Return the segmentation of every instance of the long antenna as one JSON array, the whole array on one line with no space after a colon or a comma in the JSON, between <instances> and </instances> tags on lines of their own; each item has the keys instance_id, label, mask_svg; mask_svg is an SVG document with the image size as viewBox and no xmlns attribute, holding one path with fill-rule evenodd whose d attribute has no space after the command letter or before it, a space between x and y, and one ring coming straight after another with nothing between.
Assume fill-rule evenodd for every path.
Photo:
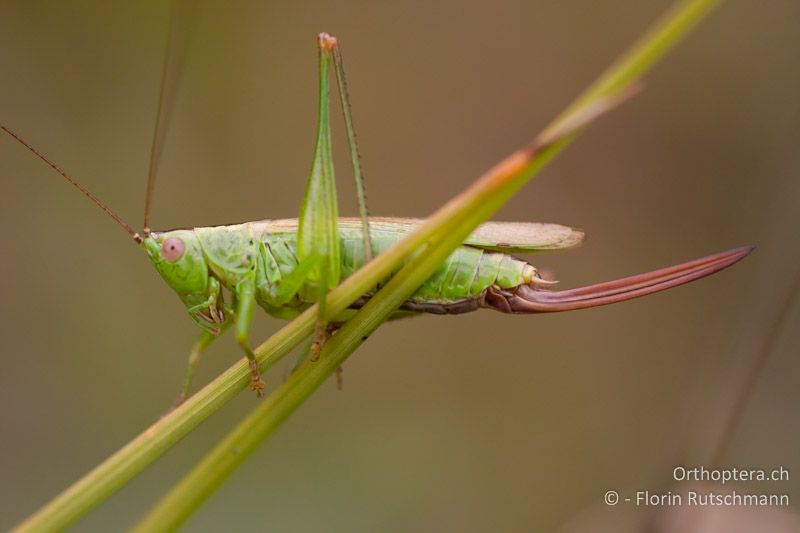
<instances>
[{"instance_id":1,"label":"long antenna","mask_svg":"<svg viewBox=\"0 0 800 533\"><path fill-rule=\"evenodd\" d=\"M141 243L144 239L128 224L94 195L79 183L68 175L65 171L41 153L17 134L1 123L0 128L29 150L40 159L46 163L57 172L101 209L131 235L137 243Z\"/></svg>"},{"instance_id":2,"label":"long antenna","mask_svg":"<svg viewBox=\"0 0 800 533\"><path fill-rule=\"evenodd\" d=\"M166 44L157 108L157 113L153 133L150 155L144 212L143 232L146 237L150 232L149 215L151 210L154 187L164 141L168 127L172 106L171 104L178 87L181 73L181 64L190 39L187 34L192 27L190 20L197 10L189 9L191 5L178 0L171 3ZM183 26L180 30L184 37L180 43L176 43L175 36L178 30L177 26L178 22L183 22ZM180 50L178 44L183 44Z\"/></svg>"}]
</instances>

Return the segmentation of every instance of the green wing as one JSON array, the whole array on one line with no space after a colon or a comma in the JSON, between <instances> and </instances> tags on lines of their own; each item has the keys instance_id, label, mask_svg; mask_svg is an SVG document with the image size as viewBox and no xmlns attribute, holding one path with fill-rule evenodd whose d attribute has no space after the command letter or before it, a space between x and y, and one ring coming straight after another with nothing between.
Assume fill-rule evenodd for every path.
<instances>
[{"instance_id":1,"label":"green wing","mask_svg":"<svg viewBox=\"0 0 800 533\"><path fill-rule=\"evenodd\" d=\"M582 230L556 224L527 222L488 222L479 226L465 241L466 245L493 251L508 253L527 253L553 251L568 249L580 245L585 238L585 234ZM369 217L370 233L377 231L386 231L407 234L412 232L423 223L426 219L379 217ZM264 231L272 233L287 233L296 232L298 227L297 218L259 222ZM362 230L361 218L340 217L338 224L341 229Z\"/></svg>"}]
</instances>

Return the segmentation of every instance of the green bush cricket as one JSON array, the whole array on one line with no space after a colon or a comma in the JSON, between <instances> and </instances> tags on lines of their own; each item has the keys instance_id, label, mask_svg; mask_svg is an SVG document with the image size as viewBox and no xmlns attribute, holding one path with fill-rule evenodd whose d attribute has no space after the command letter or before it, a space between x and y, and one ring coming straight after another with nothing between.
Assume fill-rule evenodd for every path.
<instances>
[{"instance_id":1,"label":"green bush cricket","mask_svg":"<svg viewBox=\"0 0 800 533\"><path fill-rule=\"evenodd\" d=\"M147 188L144 228L140 234L60 168L3 124L1 128L67 179L128 232L148 256L163 279L175 291L202 332L192 351L179 402L188 396L193 372L204 349L224 331L233 325L236 339L251 363L251 389L261 396L264 386L247 337L256 304L277 318L291 318L314 303L323 302L326 293L376 255L381 253L421 223L418 219L368 218L339 47L335 39L322 33L318 41L320 56L320 94L318 132L311 172L298 219L266 220L233 225L162 231L149 230L149 214L158 152L163 130L164 101L160 102ZM742 247L660 270L595 285L563 291L552 291L553 282L542 278L534 266L510 254L565 250L580 244L585 235L579 230L555 224L490 222L481 226L397 312L398 317L422 313L460 314L486 307L506 313L534 313L563 311L593 307L639 297L695 280L730 266L748 254L753 248ZM360 206L360 219L338 218L329 126L329 67L334 66L348 134ZM329 316L322 306L312 354L336 325L347 319L347 315ZM357 307L370 297L366 293Z\"/></svg>"}]
</instances>

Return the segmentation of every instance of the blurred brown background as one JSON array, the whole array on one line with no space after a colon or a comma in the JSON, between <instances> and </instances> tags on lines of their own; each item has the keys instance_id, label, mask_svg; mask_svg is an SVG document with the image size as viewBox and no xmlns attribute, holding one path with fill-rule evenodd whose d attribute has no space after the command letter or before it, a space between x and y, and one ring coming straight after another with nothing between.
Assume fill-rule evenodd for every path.
<instances>
[{"instance_id":1,"label":"blurred brown background","mask_svg":"<svg viewBox=\"0 0 800 533\"><path fill-rule=\"evenodd\" d=\"M674 464L707 465L725 419L799 272L800 3L776 0L763 3L732 1L713 15L647 78L647 91L596 125L502 210L497 219L558 222L588 229L589 241L578 251L532 258L569 286L628 275L750 242L759 250L736 267L690 286L616 306L552 316L512 317L486 311L463 317L426 317L385 326L346 364L344 392L328 382L193 518L187 530L368 531L502 531L595 530L638 530L650 515L629 505L604 508L604 491L668 490ZM199 10L159 174L153 216L154 227L196 226L296 216L313 148L317 91L315 34L324 30L341 38L373 214L424 217L507 153L526 142L668 7L669 1L614 2L208 2ZM7 137L0 137L1 204L0 529L17 523L156 419L175 398L196 331L180 303L125 234L44 165ZM0 2L0 117L139 227L168 11L162 3L30 2ZM723 462L734 467L787 467L795 477L788 482L744 484L737 489L800 495L798 305L794 305ZM106 531L130 525L256 403L245 393L77 526L77 531ZM240 356L230 336L219 342L204 360L196 383L200 386ZM336 117L342 213L354 214L346 148ZM259 315L253 339L264 339L281 324ZM266 376L278 383L281 369Z\"/></svg>"}]
</instances>

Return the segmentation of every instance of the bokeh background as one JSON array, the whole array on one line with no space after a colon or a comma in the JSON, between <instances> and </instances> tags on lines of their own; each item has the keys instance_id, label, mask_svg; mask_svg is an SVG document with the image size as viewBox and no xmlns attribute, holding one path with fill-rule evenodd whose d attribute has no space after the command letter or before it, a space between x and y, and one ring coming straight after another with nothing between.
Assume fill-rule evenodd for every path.
<instances>
[{"instance_id":1,"label":"bokeh background","mask_svg":"<svg viewBox=\"0 0 800 533\"><path fill-rule=\"evenodd\" d=\"M497 219L558 222L585 228L590 238L580 250L532 258L570 287L631 274L743 244L759 246L751 258L712 278L648 298L593 310L547 316L511 317L488 311L460 317L424 317L383 326L346 364L344 391L329 382L189 521L189 531L552 531L639 531L675 521L650 509L602 505L604 491L672 490L671 469L678 464L708 466L722 429L761 349L772 338L771 356L725 450L724 465L740 467L787 467L793 475L789 482L735 485L741 491L800 494L798 304L786 304L799 272L800 4L792 0L763 2L733 1L722 7L647 78L647 91L597 124L502 210ZM425 217L500 158L526 142L668 7L669 1L500 1L490 2L207 2L198 10L157 184L152 224L161 229L296 216L312 154L317 96L316 33L327 30L341 38L373 214ZM180 303L125 234L44 165L7 137L0 137L0 294L0 528L6 529L28 515L155 420L175 398L196 331ZM160 2L30 2L0 1L0 118L60 164L134 225L140 226L145 180L167 25L167 7ZM244 393L79 524L75 531L108 531L126 528L256 404ZM202 385L240 356L230 336L212 347L195 382ZM797 508L738 511L736 521L797 527ZM336 118L342 213L355 213L343 132ZM264 339L281 324L260 314L252 339ZM271 385L281 381L282 367L266 376ZM784 307L784 328L774 328Z\"/></svg>"}]
</instances>

